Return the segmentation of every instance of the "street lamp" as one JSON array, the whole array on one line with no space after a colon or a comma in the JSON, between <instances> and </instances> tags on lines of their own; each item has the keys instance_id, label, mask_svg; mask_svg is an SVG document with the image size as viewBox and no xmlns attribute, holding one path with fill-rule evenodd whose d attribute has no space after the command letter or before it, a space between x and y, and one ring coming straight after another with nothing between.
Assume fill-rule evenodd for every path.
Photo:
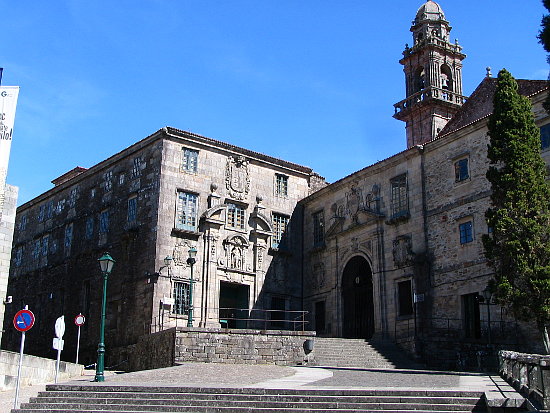
<instances>
[{"instance_id":1,"label":"street lamp","mask_svg":"<svg viewBox=\"0 0 550 413\"><path fill-rule=\"evenodd\" d=\"M102 257L98 259L103 278L103 290L100 325L100 340L97 351L98 355L96 369L96 373L94 381L99 382L104 382L104 363L105 349L104 338L105 326L106 304L107 281L108 277L112 270L115 262L115 260L106 252Z\"/></svg>"},{"instance_id":2,"label":"street lamp","mask_svg":"<svg viewBox=\"0 0 550 413\"><path fill-rule=\"evenodd\" d=\"M493 295L489 285L481 292L487 306L488 333L488 344L490 345L492 344L491 335L491 324L490 313L490 309L489 305Z\"/></svg>"},{"instance_id":3,"label":"street lamp","mask_svg":"<svg viewBox=\"0 0 550 413\"><path fill-rule=\"evenodd\" d=\"M196 262L195 255L196 257L197 252L196 248L192 247L188 250L188 255L187 263L190 267L191 274L190 278L189 293L189 303L188 316L187 327L193 327L193 282L194 284L193 275L193 267Z\"/></svg>"}]
</instances>

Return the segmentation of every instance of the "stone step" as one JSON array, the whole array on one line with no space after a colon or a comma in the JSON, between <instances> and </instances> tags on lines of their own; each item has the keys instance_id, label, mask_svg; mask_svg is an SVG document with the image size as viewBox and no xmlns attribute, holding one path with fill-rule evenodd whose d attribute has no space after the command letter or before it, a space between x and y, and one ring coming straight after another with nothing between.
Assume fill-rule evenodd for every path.
<instances>
[{"instance_id":1,"label":"stone step","mask_svg":"<svg viewBox=\"0 0 550 413\"><path fill-rule=\"evenodd\" d=\"M281 413L298 412L331 413L376 411L381 412L457 412L486 411L482 400L483 392L465 392L449 390L417 390L395 389L347 390L228 388L201 388L169 387L75 385L49 385L46 392L40 392L38 396L23 405L12 413L54 412L58 413L65 412L75 413L110 412L124 413L137 412L157 413L166 412L227 413Z\"/></svg>"}]
</instances>

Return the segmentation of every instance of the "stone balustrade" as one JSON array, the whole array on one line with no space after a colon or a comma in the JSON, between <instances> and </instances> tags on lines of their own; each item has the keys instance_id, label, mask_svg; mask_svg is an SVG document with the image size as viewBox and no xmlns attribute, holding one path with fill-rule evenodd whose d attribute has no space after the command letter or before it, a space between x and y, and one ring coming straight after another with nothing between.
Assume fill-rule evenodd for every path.
<instances>
[{"instance_id":1,"label":"stone balustrade","mask_svg":"<svg viewBox=\"0 0 550 413\"><path fill-rule=\"evenodd\" d=\"M499 353L499 371L502 377L506 380L518 391L545 410L550 409L550 355L527 354L501 350Z\"/></svg>"},{"instance_id":2,"label":"stone balustrade","mask_svg":"<svg viewBox=\"0 0 550 413\"><path fill-rule=\"evenodd\" d=\"M455 104L462 105L466 101L466 97L464 96L445 89L433 87L429 87L413 94L398 103L394 104L395 114L397 114L404 110L409 108L414 105L429 99L437 99L447 101Z\"/></svg>"}]
</instances>

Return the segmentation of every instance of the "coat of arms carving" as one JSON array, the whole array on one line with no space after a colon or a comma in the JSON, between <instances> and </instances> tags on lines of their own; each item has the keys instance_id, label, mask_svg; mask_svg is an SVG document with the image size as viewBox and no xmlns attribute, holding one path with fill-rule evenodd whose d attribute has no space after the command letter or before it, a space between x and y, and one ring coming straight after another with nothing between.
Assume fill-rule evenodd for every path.
<instances>
[{"instance_id":1,"label":"coat of arms carving","mask_svg":"<svg viewBox=\"0 0 550 413\"><path fill-rule=\"evenodd\" d=\"M235 199L240 200L245 199L250 189L250 183L249 170L248 166L249 162L242 156L236 157L229 157L227 162L226 171L226 186L230 196Z\"/></svg>"}]
</instances>

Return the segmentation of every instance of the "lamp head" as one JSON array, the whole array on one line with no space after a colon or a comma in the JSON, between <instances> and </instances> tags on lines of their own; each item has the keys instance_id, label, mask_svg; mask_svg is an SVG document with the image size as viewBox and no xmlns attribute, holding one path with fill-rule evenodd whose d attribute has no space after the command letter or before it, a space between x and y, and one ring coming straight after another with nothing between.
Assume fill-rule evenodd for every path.
<instances>
[{"instance_id":1,"label":"lamp head","mask_svg":"<svg viewBox=\"0 0 550 413\"><path fill-rule=\"evenodd\" d=\"M102 273L109 274L110 274L114 265L115 261L109 254L106 251L102 257L98 259Z\"/></svg>"},{"instance_id":2,"label":"lamp head","mask_svg":"<svg viewBox=\"0 0 550 413\"><path fill-rule=\"evenodd\" d=\"M170 266L173 259L173 257L169 255L164 258L164 263L166 267Z\"/></svg>"}]
</instances>

